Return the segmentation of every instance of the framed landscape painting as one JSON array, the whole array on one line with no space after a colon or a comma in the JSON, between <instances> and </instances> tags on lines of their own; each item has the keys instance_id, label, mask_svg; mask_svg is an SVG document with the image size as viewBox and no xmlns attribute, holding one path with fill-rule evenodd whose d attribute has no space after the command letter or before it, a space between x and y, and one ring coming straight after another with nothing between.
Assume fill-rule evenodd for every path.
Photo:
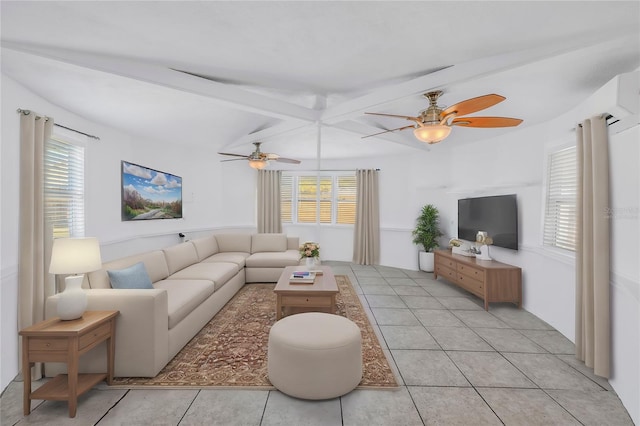
<instances>
[{"instance_id":1,"label":"framed landscape painting","mask_svg":"<svg viewBox=\"0 0 640 426\"><path fill-rule=\"evenodd\" d=\"M177 176L125 161L121 161L121 179L122 221L182 218L182 178Z\"/></svg>"}]
</instances>

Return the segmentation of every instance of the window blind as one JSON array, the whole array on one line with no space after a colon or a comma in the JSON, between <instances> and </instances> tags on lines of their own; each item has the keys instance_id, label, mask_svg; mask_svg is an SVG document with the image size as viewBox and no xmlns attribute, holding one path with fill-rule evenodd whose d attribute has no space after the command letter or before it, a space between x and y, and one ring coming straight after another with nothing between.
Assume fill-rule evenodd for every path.
<instances>
[{"instance_id":1,"label":"window blind","mask_svg":"<svg viewBox=\"0 0 640 426\"><path fill-rule=\"evenodd\" d=\"M576 214L577 178L576 147L570 147L551 153L548 160L546 201L543 238L543 244L568 250L575 251L576 227Z\"/></svg>"},{"instance_id":2,"label":"window blind","mask_svg":"<svg viewBox=\"0 0 640 426\"><path fill-rule=\"evenodd\" d=\"M280 182L281 188L281 219L282 223L292 223L293 213L293 176L282 174Z\"/></svg>"},{"instance_id":3,"label":"window blind","mask_svg":"<svg viewBox=\"0 0 640 426\"><path fill-rule=\"evenodd\" d=\"M356 208L356 176L337 176L337 180L336 217L337 217L336 222L339 224L355 224Z\"/></svg>"},{"instance_id":4,"label":"window blind","mask_svg":"<svg viewBox=\"0 0 640 426\"><path fill-rule=\"evenodd\" d=\"M297 205L297 223L316 223L316 215L318 196L319 194L320 210L320 223L331 223L332 219L332 180L330 176L321 176L319 180L319 186L317 177L313 176L299 176L297 190L298 190Z\"/></svg>"},{"instance_id":5,"label":"window blind","mask_svg":"<svg viewBox=\"0 0 640 426\"><path fill-rule=\"evenodd\" d=\"M320 214L320 224L354 224L356 208L356 181L355 174L335 173L328 173L320 176L319 181L317 175L292 175L283 173L281 177L281 214L283 223L317 223L318 199Z\"/></svg>"},{"instance_id":6,"label":"window blind","mask_svg":"<svg viewBox=\"0 0 640 426\"><path fill-rule=\"evenodd\" d=\"M53 228L53 238L74 237L83 237L85 225L84 210L84 147L71 144L53 137L45 143L44 152L44 197L45 221Z\"/></svg>"}]
</instances>

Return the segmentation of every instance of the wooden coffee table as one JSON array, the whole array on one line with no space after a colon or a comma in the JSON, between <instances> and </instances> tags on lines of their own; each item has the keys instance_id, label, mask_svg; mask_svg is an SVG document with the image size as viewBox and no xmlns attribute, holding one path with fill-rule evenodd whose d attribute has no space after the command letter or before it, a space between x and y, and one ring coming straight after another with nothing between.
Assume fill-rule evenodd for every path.
<instances>
[{"instance_id":1,"label":"wooden coffee table","mask_svg":"<svg viewBox=\"0 0 640 426\"><path fill-rule=\"evenodd\" d=\"M284 270L280 277L274 290L277 297L276 318L278 320L284 316L283 311L289 310L296 313L314 311L319 311L331 313L335 313L336 309L336 296L339 292L334 274L329 266L320 266L315 269L323 271L322 275L317 275L313 284L293 284L289 283L289 279L294 271L304 270L304 266L288 266Z\"/></svg>"}]
</instances>

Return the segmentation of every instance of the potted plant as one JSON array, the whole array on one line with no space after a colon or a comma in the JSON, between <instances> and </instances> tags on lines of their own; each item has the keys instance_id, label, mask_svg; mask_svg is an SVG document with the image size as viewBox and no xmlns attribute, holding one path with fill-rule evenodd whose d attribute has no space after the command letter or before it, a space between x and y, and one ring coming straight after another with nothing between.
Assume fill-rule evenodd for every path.
<instances>
[{"instance_id":1,"label":"potted plant","mask_svg":"<svg viewBox=\"0 0 640 426\"><path fill-rule=\"evenodd\" d=\"M437 208L431 204L427 204L422 208L421 213L417 220L415 229L412 231L413 243L421 246L425 249L419 253L419 269L428 272L433 272L434 268L434 255L433 250L439 247L438 238L443 235L439 228L439 213Z\"/></svg>"},{"instance_id":2,"label":"potted plant","mask_svg":"<svg viewBox=\"0 0 640 426\"><path fill-rule=\"evenodd\" d=\"M320 249L319 244L312 242L306 242L299 247L300 259L305 259L305 264L310 270L315 267L316 262L319 257Z\"/></svg>"}]
</instances>

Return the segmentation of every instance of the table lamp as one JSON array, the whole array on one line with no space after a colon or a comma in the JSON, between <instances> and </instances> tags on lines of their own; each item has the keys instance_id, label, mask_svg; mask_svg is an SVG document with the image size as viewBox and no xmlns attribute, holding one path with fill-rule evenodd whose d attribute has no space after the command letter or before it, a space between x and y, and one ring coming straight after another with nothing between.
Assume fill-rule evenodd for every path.
<instances>
[{"instance_id":1,"label":"table lamp","mask_svg":"<svg viewBox=\"0 0 640 426\"><path fill-rule=\"evenodd\" d=\"M87 295L81 288L85 273L97 270L101 268L100 248L97 238L62 238L53 240L52 252L49 273L69 275L65 278L65 290L60 294L57 306L58 317L63 320L70 320L82 317L87 305Z\"/></svg>"}]
</instances>

